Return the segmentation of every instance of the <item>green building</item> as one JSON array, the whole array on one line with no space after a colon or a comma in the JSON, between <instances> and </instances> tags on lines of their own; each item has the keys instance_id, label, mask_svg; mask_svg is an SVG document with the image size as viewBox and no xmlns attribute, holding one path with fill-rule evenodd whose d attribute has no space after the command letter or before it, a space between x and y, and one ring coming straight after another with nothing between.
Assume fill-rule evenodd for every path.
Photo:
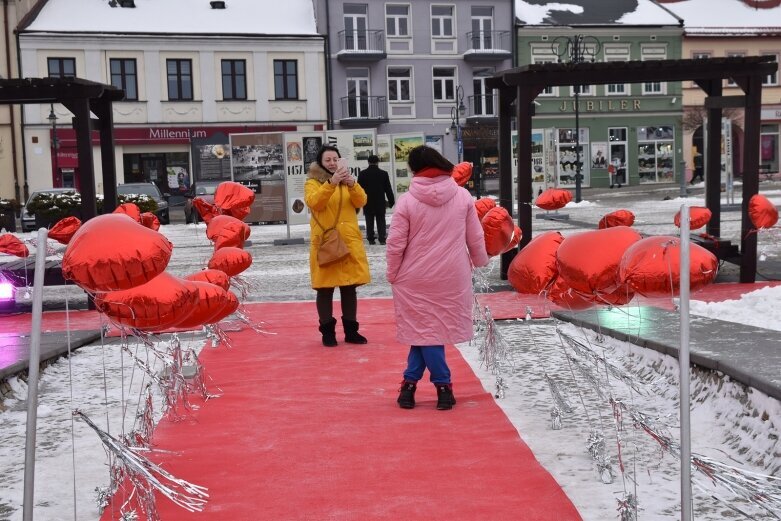
<instances>
[{"instance_id":1,"label":"green building","mask_svg":"<svg viewBox=\"0 0 781 521\"><path fill-rule=\"evenodd\" d=\"M621 186L651 183L677 183L683 170L682 91L681 82L651 82L653 83L593 85L548 88L536 98L534 120L535 149L539 149L542 140L543 157L535 158L535 184L542 188L554 186L574 187L579 158L583 187ZM516 0L517 66L545 62L656 60L681 58L683 21L652 0L614 1L608 2L584 0L580 6Z\"/></svg>"}]
</instances>

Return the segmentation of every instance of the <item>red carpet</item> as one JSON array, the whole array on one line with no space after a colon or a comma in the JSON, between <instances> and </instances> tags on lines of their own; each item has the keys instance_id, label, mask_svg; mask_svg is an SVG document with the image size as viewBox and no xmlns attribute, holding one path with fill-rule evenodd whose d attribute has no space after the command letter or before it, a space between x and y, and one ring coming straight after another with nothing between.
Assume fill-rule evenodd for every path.
<instances>
[{"instance_id":1,"label":"red carpet","mask_svg":"<svg viewBox=\"0 0 781 521\"><path fill-rule=\"evenodd\" d=\"M401 410L395 402L408 347L396 344L391 300L360 300L361 330L371 342L363 347L341 343L337 348L323 348L316 328L314 303L274 303L249 305L253 318L265 320L276 336L259 335L249 330L231 334L234 348L207 349L201 353L213 393L219 387L224 395L205 404L184 422L161 421L153 438L157 447L179 453L155 455L175 476L209 488L210 499L204 512L190 514L163 497L157 504L163 520L368 520L428 518L454 520L576 520L581 518L553 478L541 466L455 348L447 348L458 403L452 411L435 411L435 389L426 381L420 383L415 410ZM110 507L102 519L112 519Z\"/></svg>"}]
</instances>

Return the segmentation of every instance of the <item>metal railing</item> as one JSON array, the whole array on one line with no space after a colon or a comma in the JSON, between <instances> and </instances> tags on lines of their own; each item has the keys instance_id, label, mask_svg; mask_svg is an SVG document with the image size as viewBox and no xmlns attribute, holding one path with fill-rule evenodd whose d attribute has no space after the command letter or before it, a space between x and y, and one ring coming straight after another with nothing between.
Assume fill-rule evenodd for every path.
<instances>
[{"instance_id":1,"label":"metal railing","mask_svg":"<svg viewBox=\"0 0 781 521\"><path fill-rule=\"evenodd\" d=\"M488 53L505 52L509 53L511 50L511 31L471 31L467 33L467 50L476 53Z\"/></svg>"},{"instance_id":2,"label":"metal railing","mask_svg":"<svg viewBox=\"0 0 781 521\"><path fill-rule=\"evenodd\" d=\"M473 95L468 97L468 101L469 113L466 117L496 117L498 114L498 102L496 94L487 94L485 95Z\"/></svg>"},{"instance_id":3,"label":"metal railing","mask_svg":"<svg viewBox=\"0 0 781 521\"><path fill-rule=\"evenodd\" d=\"M385 39L383 30L343 30L338 33L339 45L339 51L347 53L361 53L370 54L385 53Z\"/></svg>"},{"instance_id":4,"label":"metal railing","mask_svg":"<svg viewBox=\"0 0 781 521\"><path fill-rule=\"evenodd\" d=\"M372 120L387 120L387 104L385 96L346 96L341 98L342 120L349 119Z\"/></svg>"}]
</instances>

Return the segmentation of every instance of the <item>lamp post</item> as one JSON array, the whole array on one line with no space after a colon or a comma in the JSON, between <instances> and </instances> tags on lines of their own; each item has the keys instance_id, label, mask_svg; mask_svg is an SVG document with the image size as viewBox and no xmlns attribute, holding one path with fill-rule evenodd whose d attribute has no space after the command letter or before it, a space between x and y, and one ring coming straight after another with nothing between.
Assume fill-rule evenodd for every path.
<instances>
[{"instance_id":1,"label":"lamp post","mask_svg":"<svg viewBox=\"0 0 781 521\"><path fill-rule=\"evenodd\" d=\"M463 86L459 85L456 89L454 98L455 104L451 109L451 131L455 131L454 136L457 146L457 155L459 164L462 160L463 156L463 144L460 118L466 114L466 107L463 102L464 94Z\"/></svg>"},{"instance_id":2,"label":"lamp post","mask_svg":"<svg viewBox=\"0 0 781 521\"><path fill-rule=\"evenodd\" d=\"M600 41L592 36L577 34L572 37L560 36L554 39L551 45L551 49L558 57L560 63L564 61L564 57L568 55L569 63L575 64L581 63L587 59L593 62L601 47ZM576 164L575 185L575 202L580 202L583 176L581 172L582 166L580 148L579 96L581 85L574 85L575 139Z\"/></svg>"},{"instance_id":3,"label":"lamp post","mask_svg":"<svg viewBox=\"0 0 781 521\"><path fill-rule=\"evenodd\" d=\"M53 163L55 178L59 174L58 157L58 149L59 147L57 133L57 117L53 109L53 102L50 106L50 113L47 118L52 128L52 140L51 144L53 151Z\"/></svg>"}]
</instances>

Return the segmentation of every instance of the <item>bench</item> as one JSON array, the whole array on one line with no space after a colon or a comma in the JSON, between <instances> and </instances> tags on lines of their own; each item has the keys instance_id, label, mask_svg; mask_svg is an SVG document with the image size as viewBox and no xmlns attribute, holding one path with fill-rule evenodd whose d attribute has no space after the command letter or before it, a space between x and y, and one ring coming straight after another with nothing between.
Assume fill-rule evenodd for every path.
<instances>
[{"instance_id":1,"label":"bench","mask_svg":"<svg viewBox=\"0 0 781 521\"><path fill-rule=\"evenodd\" d=\"M16 287L32 286L34 281L35 265L36 261L34 255L26 258L17 258L9 262L0 263L0 273ZM46 259L44 269L44 278L43 282L44 286L52 286L69 285L73 283L64 279L62 272L62 265L60 259Z\"/></svg>"}]
</instances>

